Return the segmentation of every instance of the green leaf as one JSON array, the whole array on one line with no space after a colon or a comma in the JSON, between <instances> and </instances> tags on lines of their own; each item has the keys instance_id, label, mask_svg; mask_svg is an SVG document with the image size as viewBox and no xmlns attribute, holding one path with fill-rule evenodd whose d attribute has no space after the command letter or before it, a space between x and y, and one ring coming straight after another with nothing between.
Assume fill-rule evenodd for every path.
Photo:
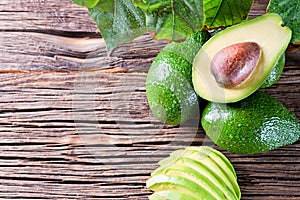
<instances>
[{"instance_id":1,"label":"green leaf","mask_svg":"<svg viewBox=\"0 0 300 200\"><path fill-rule=\"evenodd\" d=\"M203 25L203 21L202 0L133 0L134 4L143 10L146 14L146 25L148 29L153 33L154 38L159 39L176 40L180 40L185 39L193 33L197 31L202 29Z\"/></svg>"},{"instance_id":2,"label":"green leaf","mask_svg":"<svg viewBox=\"0 0 300 200\"><path fill-rule=\"evenodd\" d=\"M138 8L134 6L132 0L99 0L98 4L92 8L88 9L90 13L97 25L100 31L102 36L105 40L107 48L110 51L116 48L120 44L131 41L135 38L145 33L146 32L145 21L145 16L143 12Z\"/></svg>"},{"instance_id":3,"label":"green leaf","mask_svg":"<svg viewBox=\"0 0 300 200\"><path fill-rule=\"evenodd\" d=\"M271 0L267 8L267 12L279 14L282 18L286 26L287 26L292 29L293 34L292 37L291 42L295 43L299 43L300 41L300 0Z\"/></svg>"},{"instance_id":4,"label":"green leaf","mask_svg":"<svg viewBox=\"0 0 300 200\"><path fill-rule=\"evenodd\" d=\"M72 2L78 5L83 6L88 8L92 8L93 7L100 1L98 0L72 0Z\"/></svg>"},{"instance_id":5,"label":"green leaf","mask_svg":"<svg viewBox=\"0 0 300 200\"><path fill-rule=\"evenodd\" d=\"M231 26L231 25L239 23L246 19L251 8L253 1L254 0L203 0L203 6L205 18L205 26L210 29L221 27Z\"/></svg>"},{"instance_id":6,"label":"green leaf","mask_svg":"<svg viewBox=\"0 0 300 200\"><path fill-rule=\"evenodd\" d=\"M194 33L202 29L204 25L208 28L215 28L233 25L240 22L246 18L252 4L253 0L244 0L241 4L241 0L238 1L230 0L147 0L71 0L77 4L89 8L90 13L97 25L100 31L102 36L105 40L108 50L112 50L120 44L130 41L143 34L148 30L152 33L153 37L157 39L164 39L172 41L180 41L185 39Z\"/></svg>"}]
</instances>

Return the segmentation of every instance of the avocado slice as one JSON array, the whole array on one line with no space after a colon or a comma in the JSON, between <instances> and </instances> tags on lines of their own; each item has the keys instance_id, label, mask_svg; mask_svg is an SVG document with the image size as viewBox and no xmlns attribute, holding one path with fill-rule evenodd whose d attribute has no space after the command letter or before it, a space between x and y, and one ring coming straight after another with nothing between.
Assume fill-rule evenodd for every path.
<instances>
[{"instance_id":1,"label":"avocado slice","mask_svg":"<svg viewBox=\"0 0 300 200\"><path fill-rule=\"evenodd\" d=\"M281 103L266 93L258 91L247 98L236 103L227 104L215 103L209 102L204 111L201 120L202 127L206 133L218 146L231 152L243 154L251 154L260 153L275 149L296 142L300 136L300 126L297 117L287 108Z\"/></svg>"},{"instance_id":2,"label":"avocado slice","mask_svg":"<svg viewBox=\"0 0 300 200\"><path fill-rule=\"evenodd\" d=\"M195 57L192 70L192 78L194 89L199 96L209 101L223 103L236 102L247 97L257 90L265 81L281 55L285 52L291 38L291 31L288 27L284 26L281 18L278 14L270 13L228 28L216 34L205 43Z\"/></svg>"},{"instance_id":3,"label":"avocado slice","mask_svg":"<svg viewBox=\"0 0 300 200\"><path fill-rule=\"evenodd\" d=\"M225 183L226 187L231 189L232 188L234 192L238 197L240 193L240 190L236 180L236 175L232 173L230 169L228 170L227 166L220 163L219 164L209 156L199 151L198 151L179 150L172 153L171 156L172 158L172 154L175 157L180 154L180 158L190 158L204 166L211 171L211 172L216 178L221 180Z\"/></svg>"},{"instance_id":4,"label":"avocado slice","mask_svg":"<svg viewBox=\"0 0 300 200\"><path fill-rule=\"evenodd\" d=\"M161 167L155 170L151 175L151 176L155 176L161 174L173 176L177 176L182 178L187 179L198 185L198 189L199 191L204 190L210 194L212 199L224 199L225 195L210 181L209 177L207 177L192 168L189 167L184 165L173 164L172 166L167 166Z\"/></svg>"},{"instance_id":5,"label":"avocado slice","mask_svg":"<svg viewBox=\"0 0 300 200\"><path fill-rule=\"evenodd\" d=\"M205 190L199 190L199 186L195 183L194 182L182 177L178 176L171 175L159 174L160 175L153 176L145 182L147 187L155 192L170 190L176 191L180 191L188 196L190 196L193 198L198 198L202 196L209 197L211 198L209 199L214 199L211 194L210 194Z\"/></svg>"},{"instance_id":6,"label":"avocado slice","mask_svg":"<svg viewBox=\"0 0 300 200\"><path fill-rule=\"evenodd\" d=\"M168 198L164 197L164 196L159 194L159 193L156 192L151 195L147 197L149 198L147 199L152 200L168 200Z\"/></svg>"},{"instance_id":7,"label":"avocado slice","mask_svg":"<svg viewBox=\"0 0 300 200\"><path fill-rule=\"evenodd\" d=\"M164 159L159 162L160 167L159 167L151 173L151 178L146 181L146 186L155 193L148 198L156 199L161 199L163 198L175 200L196 199L237 200L241 198L241 193L236 179L236 175L234 170L228 159L220 152L210 147L203 146L199 147L188 147L183 150L178 150L171 153L170 156Z\"/></svg>"},{"instance_id":8,"label":"avocado slice","mask_svg":"<svg viewBox=\"0 0 300 200\"><path fill-rule=\"evenodd\" d=\"M200 181L200 182L201 187L205 187L207 191L214 195L216 199L238 199L238 198L233 188L228 188L224 182L216 176L214 174L209 168L194 160L189 158L180 158L171 165L167 164L168 165L163 165L152 172L151 176L154 176L158 174L165 174L170 173L171 175L175 175L174 171L183 171L182 176L191 180L197 183ZM176 158L172 156L168 159Z\"/></svg>"},{"instance_id":9,"label":"avocado slice","mask_svg":"<svg viewBox=\"0 0 300 200\"><path fill-rule=\"evenodd\" d=\"M149 196L149 199L152 200L199 200L199 198L194 198L179 191L167 190L166 191L162 191L156 192ZM151 197L154 196L155 196L155 198Z\"/></svg>"},{"instance_id":10,"label":"avocado slice","mask_svg":"<svg viewBox=\"0 0 300 200\"><path fill-rule=\"evenodd\" d=\"M215 160L217 164L225 170L226 170L227 174L233 174L235 178L237 178L236 173L231 163L230 162L221 152L214 149L210 147L206 146L197 147L193 146L190 146L186 148L186 150L190 150L204 152L212 158L212 160ZM227 171L230 170L231 170L231 172Z\"/></svg>"},{"instance_id":11,"label":"avocado slice","mask_svg":"<svg viewBox=\"0 0 300 200\"><path fill-rule=\"evenodd\" d=\"M150 109L155 117L166 124L177 125L189 120L192 116L199 115L199 105L198 101L199 99L194 90L192 84L192 63L195 56L201 47L210 37L210 34L204 30L192 35L185 41L181 43L173 42L165 46L154 60L149 69L146 81L146 93Z\"/></svg>"}]
</instances>

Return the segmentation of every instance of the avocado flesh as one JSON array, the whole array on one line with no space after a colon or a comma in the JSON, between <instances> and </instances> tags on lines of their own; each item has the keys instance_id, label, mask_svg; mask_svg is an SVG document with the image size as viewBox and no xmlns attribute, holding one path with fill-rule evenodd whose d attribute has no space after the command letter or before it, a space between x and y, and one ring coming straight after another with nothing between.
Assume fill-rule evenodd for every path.
<instances>
[{"instance_id":1,"label":"avocado flesh","mask_svg":"<svg viewBox=\"0 0 300 200\"><path fill-rule=\"evenodd\" d=\"M234 174L227 171L229 173L226 173L226 170L223 169L228 167L224 166L221 166L214 160L210 157L198 151L185 151L181 153L180 152L180 157L183 158L189 158L194 160L204 166L211 171L214 176L218 179L222 180L225 184L227 188L232 188L235 194L239 194L240 192L239 186L238 185L236 181L236 177L234 172Z\"/></svg>"},{"instance_id":2,"label":"avocado flesh","mask_svg":"<svg viewBox=\"0 0 300 200\"><path fill-rule=\"evenodd\" d=\"M167 191L163 191L155 192L154 194L158 195L162 198L158 199L151 199L154 200L199 200L199 198L194 198L188 195L187 195L184 193L177 191L169 190L165 190ZM149 199L151 200L150 197Z\"/></svg>"},{"instance_id":3,"label":"avocado flesh","mask_svg":"<svg viewBox=\"0 0 300 200\"><path fill-rule=\"evenodd\" d=\"M161 195L156 192L151 195L147 197L149 198L147 199L152 200L169 200L167 198L162 195Z\"/></svg>"},{"instance_id":4,"label":"avocado flesh","mask_svg":"<svg viewBox=\"0 0 300 200\"><path fill-rule=\"evenodd\" d=\"M198 174L201 173L201 175L200 176L196 175L199 180L206 180L210 182L214 185L216 189L214 190L217 191L222 192L224 196L220 199L238 199L237 195L233 187L228 187L220 177L215 175L215 173L208 167L193 159L189 158L171 156L161 161L160 164L163 164L158 169L154 171L154 176L157 172L155 171L161 171L173 166L173 165L178 166L185 166L198 172ZM206 177L204 178L201 177Z\"/></svg>"},{"instance_id":5,"label":"avocado flesh","mask_svg":"<svg viewBox=\"0 0 300 200\"><path fill-rule=\"evenodd\" d=\"M189 167L184 165L178 165L174 164L171 166L161 167L154 171L151 175L154 176L161 174L173 176L177 176L182 178L187 179L198 185L198 189L199 191L204 190L210 194L212 199L223 199L225 198L223 194L220 190L217 189L215 185L211 183L210 179L192 168Z\"/></svg>"},{"instance_id":6,"label":"avocado flesh","mask_svg":"<svg viewBox=\"0 0 300 200\"><path fill-rule=\"evenodd\" d=\"M286 53L282 54L272 70L268 77L261 86L261 88L265 88L269 87L274 84L278 81L283 71L283 69L285 65L285 54Z\"/></svg>"},{"instance_id":7,"label":"avocado flesh","mask_svg":"<svg viewBox=\"0 0 300 200\"><path fill-rule=\"evenodd\" d=\"M211 101L205 108L202 116L201 123L206 134L220 147L234 153L247 154L253 154L260 153L275 149L296 142L300 136L300 126L297 117L288 109L282 104L266 93L260 92L258 91L247 98L236 103L228 104L212 103Z\"/></svg>"},{"instance_id":8,"label":"avocado flesh","mask_svg":"<svg viewBox=\"0 0 300 200\"><path fill-rule=\"evenodd\" d=\"M199 114L199 106L198 101L199 99L192 86L192 63L196 54L204 43L211 37L207 31L202 31L192 35L185 41L181 43L173 42L165 46L152 63L147 75L146 84L146 93L150 109L155 117L164 123L174 125L180 124L190 119L194 115Z\"/></svg>"},{"instance_id":9,"label":"avocado flesh","mask_svg":"<svg viewBox=\"0 0 300 200\"><path fill-rule=\"evenodd\" d=\"M211 160L215 160L218 165L222 167L222 169L226 171L226 174L233 174L236 180L237 178L234 168L230 162L221 152L214 149L210 147L205 146L201 146L201 151L199 147L195 147L191 146L189 147L187 147L186 150L200 151L203 152L203 151L213 159Z\"/></svg>"},{"instance_id":10,"label":"avocado flesh","mask_svg":"<svg viewBox=\"0 0 300 200\"><path fill-rule=\"evenodd\" d=\"M160 174L155 176L154 176L147 180L146 185L147 187L155 192L162 191L171 190L176 191L180 191L188 196L190 196L193 198L201 197L205 196L206 197L210 197L210 199L215 199L205 190L199 190L199 186L195 183L185 178L179 177L177 176Z\"/></svg>"},{"instance_id":11,"label":"avocado flesh","mask_svg":"<svg viewBox=\"0 0 300 200\"><path fill-rule=\"evenodd\" d=\"M148 188L154 192L149 198L155 200L155 199L159 200L164 198L174 200L191 200L195 199L200 200L200 199L207 200L205 199L214 200L212 199L221 200L236 200L240 199L241 195L237 182L235 172L229 160L220 152L210 147L201 146L199 147L188 147L184 150L178 150L171 153L169 157L165 158L157 163L161 166L151 173L151 178L148 179L146 183L147 188ZM234 180L232 185L229 177L233 177ZM230 174L226 174L227 171Z\"/></svg>"},{"instance_id":12,"label":"avocado flesh","mask_svg":"<svg viewBox=\"0 0 300 200\"><path fill-rule=\"evenodd\" d=\"M236 173L232 165L228 159L220 152L210 147L204 146L198 147L190 146L186 148L186 150L190 150L195 151L205 152L205 154L209 155L212 159L216 161L216 163L220 165L221 167L223 166L227 166L222 168L225 170L226 170L227 175L228 174L232 173L234 175L235 179L237 178ZM231 171L230 173L228 170L229 168Z\"/></svg>"},{"instance_id":13,"label":"avocado flesh","mask_svg":"<svg viewBox=\"0 0 300 200\"><path fill-rule=\"evenodd\" d=\"M291 38L291 30L287 27L282 26L283 22L280 16L272 13L273 14L266 14L262 16L234 26L228 28L220 32L208 40L202 47L196 56L193 63L192 76L194 88L197 94L201 97L209 101L222 103L235 102L247 97L258 89L263 83L265 81L275 65L278 57L282 55L286 49ZM244 42L253 42L258 44L262 50L262 54L258 63L255 69L252 73L246 80L246 81L235 87L231 88L225 88L220 86L216 81L210 70L211 61L215 54L225 47L234 44ZM274 41L276 41L276 46L274 42Z\"/></svg>"}]
</instances>

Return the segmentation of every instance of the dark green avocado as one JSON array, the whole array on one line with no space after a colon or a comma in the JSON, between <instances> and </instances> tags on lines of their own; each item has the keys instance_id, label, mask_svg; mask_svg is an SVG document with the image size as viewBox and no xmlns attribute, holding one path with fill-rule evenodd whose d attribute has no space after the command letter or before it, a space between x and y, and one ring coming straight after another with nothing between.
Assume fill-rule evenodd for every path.
<instances>
[{"instance_id":1,"label":"dark green avocado","mask_svg":"<svg viewBox=\"0 0 300 200\"><path fill-rule=\"evenodd\" d=\"M206 133L218 146L231 152L243 154L251 154L260 153L275 149L296 142L300 136L300 126L297 117L281 103L266 93L261 92L257 92L247 98L236 103L227 104L215 103L209 103L204 110L201 121L203 127Z\"/></svg>"},{"instance_id":2,"label":"dark green avocado","mask_svg":"<svg viewBox=\"0 0 300 200\"><path fill-rule=\"evenodd\" d=\"M153 62L148 72L146 83L146 92L150 108L156 118L167 124L176 125L186 121L191 118L195 114L199 114L199 110L198 97L194 91L192 84L192 63L196 54L204 43L211 37L207 31L204 30L192 35L185 41L181 43L173 42L167 45L158 55Z\"/></svg>"}]
</instances>

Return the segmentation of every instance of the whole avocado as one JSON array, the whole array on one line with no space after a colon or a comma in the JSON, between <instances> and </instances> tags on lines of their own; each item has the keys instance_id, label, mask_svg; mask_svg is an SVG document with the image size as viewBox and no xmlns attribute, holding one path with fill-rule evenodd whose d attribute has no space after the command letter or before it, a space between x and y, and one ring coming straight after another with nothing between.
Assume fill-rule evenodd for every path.
<instances>
[{"instance_id":1,"label":"whole avocado","mask_svg":"<svg viewBox=\"0 0 300 200\"><path fill-rule=\"evenodd\" d=\"M182 43L173 42L165 46L152 63L147 75L146 84L146 92L150 108L155 117L164 123L174 125L180 124L188 120L194 114L199 114L199 110L198 97L194 91L192 84L192 63L195 56L202 46L210 37L210 35L207 31L203 30L192 35Z\"/></svg>"},{"instance_id":2,"label":"whole avocado","mask_svg":"<svg viewBox=\"0 0 300 200\"><path fill-rule=\"evenodd\" d=\"M261 92L257 92L247 98L236 103L229 104L209 103L204 110L201 121L203 127L207 135L220 147L234 153L247 154L251 154L260 153L275 149L296 142L300 136L300 126L297 117L281 103L266 93Z\"/></svg>"}]
</instances>

